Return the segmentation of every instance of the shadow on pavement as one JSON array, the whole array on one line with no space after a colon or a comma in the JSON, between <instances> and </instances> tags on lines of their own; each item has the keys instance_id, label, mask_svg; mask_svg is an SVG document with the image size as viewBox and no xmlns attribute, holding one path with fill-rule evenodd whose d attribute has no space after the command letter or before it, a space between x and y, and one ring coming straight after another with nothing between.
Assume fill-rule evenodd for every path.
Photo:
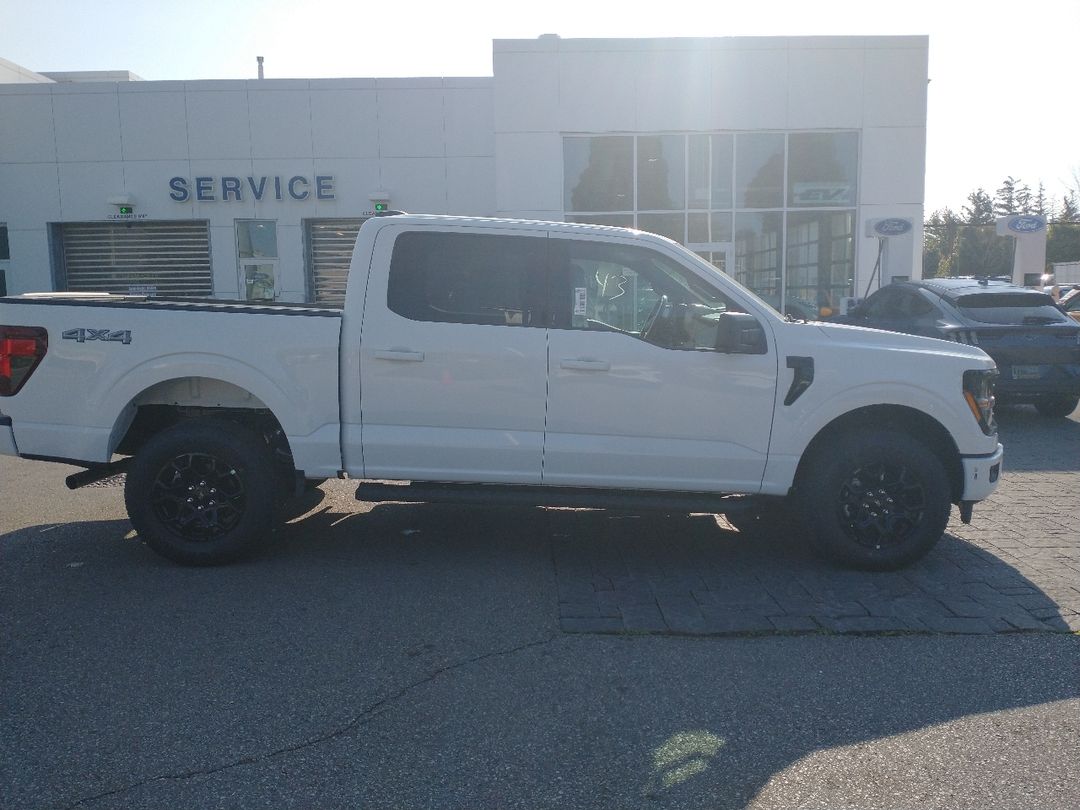
<instances>
[{"instance_id":1,"label":"shadow on pavement","mask_svg":"<svg viewBox=\"0 0 1080 810\"><path fill-rule=\"evenodd\" d=\"M811 559L791 538L745 542L707 517L645 518L555 510L480 509L388 504L362 515L322 504L308 518L285 527L257 560L220 569L184 569L160 560L132 537L126 520L30 528L0 536L0 649L4 650L0 805L59 806L114 791L108 806L204 806L226 794L242 805L270 795L282 806L302 806L314 795L322 806L563 807L630 806L744 807L775 777L818 753L1015 709L1080 697L1076 640L1052 635L872 638L824 635L738 639L562 635L555 630L550 538L582 541L592 554L617 546L642 548L658 577L682 571L704 553L731 588L750 577L781 603L779 583L798 584L821 603L857 601L896 587L897 577L836 572ZM982 581L1023 581L1000 562L974 555L958 541L946 541L944 550L901 578L926 590L963 558ZM890 770L862 760L848 763L845 779L889 780ZM1029 582L1024 594L1041 596Z\"/></svg>"}]
</instances>

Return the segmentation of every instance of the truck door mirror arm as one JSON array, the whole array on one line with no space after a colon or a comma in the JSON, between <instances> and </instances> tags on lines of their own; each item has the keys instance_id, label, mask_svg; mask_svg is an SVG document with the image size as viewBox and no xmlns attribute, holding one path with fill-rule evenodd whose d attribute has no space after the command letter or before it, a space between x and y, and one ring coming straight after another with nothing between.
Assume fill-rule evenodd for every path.
<instances>
[{"instance_id":1,"label":"truck door mirror arm","mask_svg":"<svg viewBox=\"0 0 1080 810\"><path fill-rule=\"evenodd\" d=\"M723 312L717 318L717 334L715 349L719 352L733 354L767 354L767 344L764 329L752 314L737 312Z\"/></svg>"}]
</instances>

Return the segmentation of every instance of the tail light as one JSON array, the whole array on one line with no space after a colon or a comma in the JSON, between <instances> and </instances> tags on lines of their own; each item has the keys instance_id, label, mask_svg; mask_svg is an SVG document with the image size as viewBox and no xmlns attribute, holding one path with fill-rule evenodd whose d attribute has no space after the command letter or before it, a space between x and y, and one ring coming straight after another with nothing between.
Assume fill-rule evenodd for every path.
<instances>
[{"instance_id":1,"label":"tail light","mask_svg":"<svg viewBox=\"0 0 1080 810\"><path fill-rule=\"evenodd\" d=\"M997 431L993 411L995 402L994 385L999 372L995 369L987 370L970 370L963 373L963 390L965 399L973 415L979 423L980 427L985 434L990 435Z\"/></svg>"},{"instance_id":2,"label":"tail light","mask_svg":"<svg viewBox=\"0 0 1080 810\"><path fill-rule=\"evenodd\" d=\"M46 355L48 344L48 331L42 327L0 326L0 396L13 396L19 391Z\"/></svg>"}]
</instances>

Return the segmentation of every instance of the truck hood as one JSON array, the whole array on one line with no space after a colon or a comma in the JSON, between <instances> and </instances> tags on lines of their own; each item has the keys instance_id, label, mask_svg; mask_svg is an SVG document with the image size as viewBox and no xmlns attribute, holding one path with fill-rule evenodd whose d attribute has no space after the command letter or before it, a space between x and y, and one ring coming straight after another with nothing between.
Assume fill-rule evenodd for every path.
<instances>
[{"instance_id":1,"label":"truck hood","mask_svg":"<svg viewBox=\"0 0 1080 810\"><path fill-rule=\"evenodd\" d=\"M813 324L826 338L852 346L863 346L871 348L934 354L970 360L980 360L988 367L994 366L994 361L980 348L946 340L850 325L817 322Z\"/></svg>"}]
</instances>

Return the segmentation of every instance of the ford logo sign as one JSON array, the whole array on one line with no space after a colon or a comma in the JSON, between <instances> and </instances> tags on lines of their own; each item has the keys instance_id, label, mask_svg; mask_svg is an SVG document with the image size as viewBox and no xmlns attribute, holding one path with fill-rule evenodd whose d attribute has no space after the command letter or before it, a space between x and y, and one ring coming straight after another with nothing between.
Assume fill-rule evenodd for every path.
<instances>
[{"instance_id":1,"label":"ford logo sign","mask_svg":"<svg viewBox=\"0 0 1080 810\"><path fill-rule=\"evenodd\" d=\"M1018 233L1032 233L1040 231L1044 229L1046 225L1046 219L1040 216L1028 215L1020 215L1012 218L1008 220L1007 227L1012 231Z\"/></svg>"},{"instance_id":2,"label":"ford logo sign","mask_svg":"<svg viewBox=\"0 0 1080 810\"><path fill-rule=\"evenodd\" d=\"M878 221L874 227L875 233L880 236L897 236L905 234L912 230L912 224L910 220L899 218L889 218Z\"/></svg>"}]
</instances>

